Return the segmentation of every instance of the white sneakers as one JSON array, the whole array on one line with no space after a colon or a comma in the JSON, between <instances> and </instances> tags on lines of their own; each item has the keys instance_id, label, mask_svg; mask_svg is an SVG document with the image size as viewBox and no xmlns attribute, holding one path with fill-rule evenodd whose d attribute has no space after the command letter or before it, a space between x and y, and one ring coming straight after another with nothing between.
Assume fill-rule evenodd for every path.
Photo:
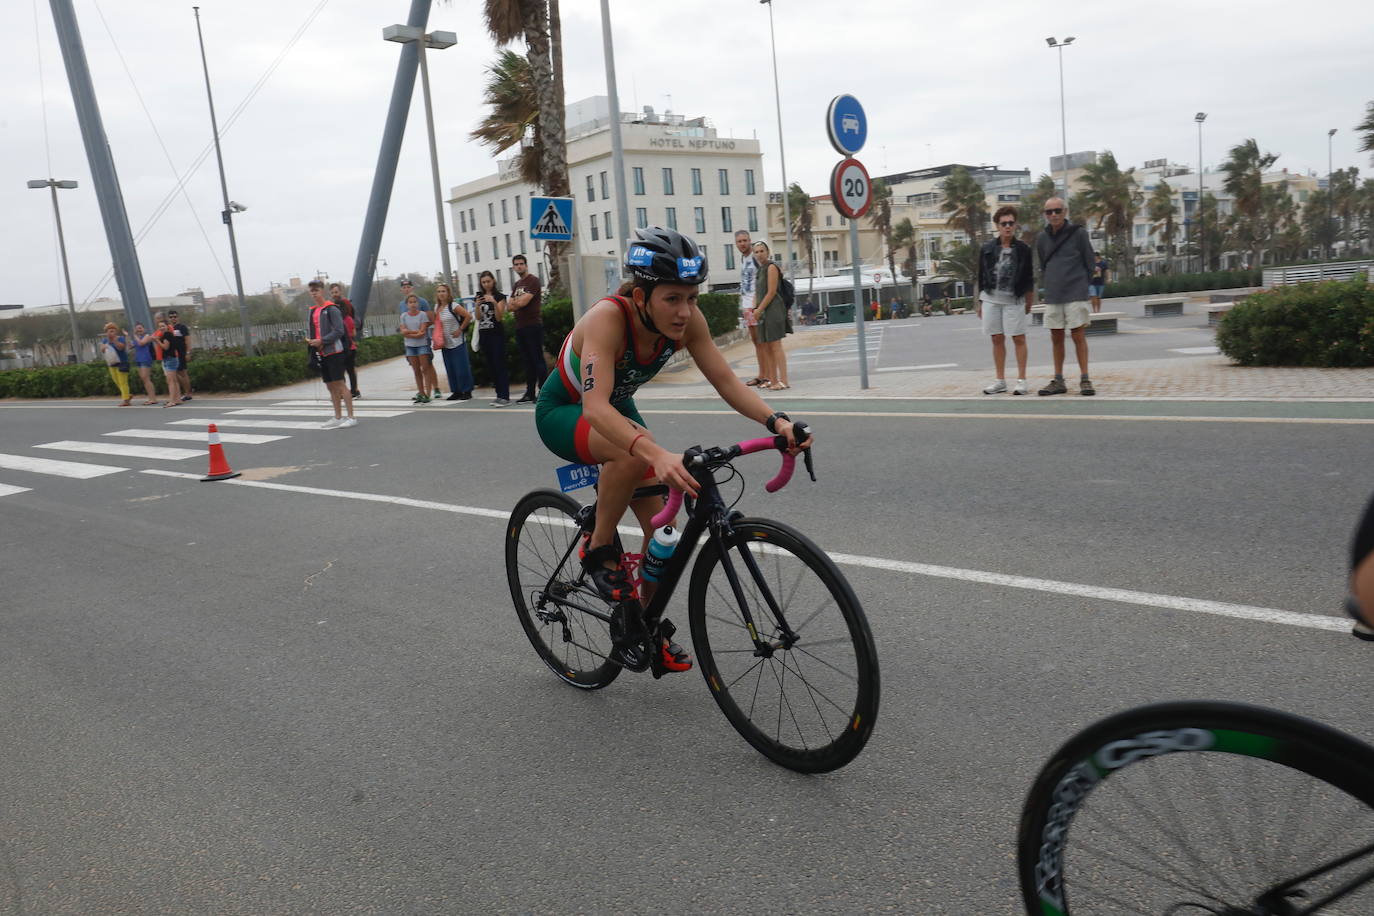
<instances>
[{"instance_id":1,"label":"white sneakers","mask_svg":"<svg viewBox=\"0 0 1374 916\"><path fill-rule=\"evenodd\" d=\"M1005 393L1009 390L1005 379L995 379L993 382L982 389L983 393L988 395ZM1011 394L1018 395L1026 395L1028 392L1028 385L1026 379L1018 379L1014 388Z\"/></svg>"},{"instance_id":2,"label":"white sneakers","mask_svg":"<svg viewBox=\"0 0 1374 916\"><path fill-rule=\"evenodd\" d=\"M346 417L344 418L334 418L322 424L321 429L327 430L356 427L358 422L356 418L352 417Z\"/></svg>"}]
</instances>

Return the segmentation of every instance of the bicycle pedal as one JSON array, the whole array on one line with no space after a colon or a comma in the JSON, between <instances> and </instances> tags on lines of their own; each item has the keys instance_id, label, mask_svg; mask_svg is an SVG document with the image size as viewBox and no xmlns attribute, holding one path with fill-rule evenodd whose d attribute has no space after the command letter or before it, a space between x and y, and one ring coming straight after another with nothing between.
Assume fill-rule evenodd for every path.
<instances>
[{"instance_id":1,"label":"bicycle pedal","mask_svg":"<svg viewBox=\"0 0 1374 916\"><path fill-rule=\"evenodd\" d=\"M630 671L641 672L648 669L652 661L652 655L647 649L649 635L645 629L639 602L631 600L618 603L612 610L610 628L612 647L610 659Z\"/></svg>"}]
</instances>

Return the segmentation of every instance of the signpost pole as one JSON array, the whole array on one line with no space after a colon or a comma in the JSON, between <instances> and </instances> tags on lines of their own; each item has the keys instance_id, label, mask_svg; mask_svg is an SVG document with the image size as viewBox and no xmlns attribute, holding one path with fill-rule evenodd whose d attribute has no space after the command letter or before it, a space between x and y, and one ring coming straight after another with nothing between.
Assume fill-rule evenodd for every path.
<instances>
[{"instance_id":1,"label":"signpost pole","mask_svg":"<svg viewBox=\"0 0 1374 916\"><path fill-rule=\"evenodd\" d=\"M850 245L852 254L855 306L855 314L861 390L867 390L869 386L865 337L865 304L862 299L861 265L859 255L859 241L857 219L849 219Z\"/></svg>"},{"instance_id":2,"label":"signpost pole","mask_svg":"<svg viewBox=\"0 0 1374 916\"><path fill-rule=\"evenodd\" d=\"M580 319L586 310L586 300L583 280L580 250L580 234L574 223L574 229L571 247L572 269L575 287L571 297L574 320Z\"/></svg>"}]
</instances>

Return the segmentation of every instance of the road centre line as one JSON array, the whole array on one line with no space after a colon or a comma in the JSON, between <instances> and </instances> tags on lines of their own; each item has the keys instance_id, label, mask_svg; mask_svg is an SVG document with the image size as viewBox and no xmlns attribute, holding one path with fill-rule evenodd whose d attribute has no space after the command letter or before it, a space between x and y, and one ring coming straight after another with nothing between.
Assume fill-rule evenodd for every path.
<instances>
[{"instance_id":1,"label":"road centre line","mask_svg":"<svg viewBox=\"0 0 1374 916\"><path fill-rule=\"evenodd\" d=\"M795 408L793 412L808 419L817 416L880 418L987 419L1103 420L1165 422L1256 423L1326 424L1331 425L1374 425L1374 418L1313 418L1129 415L1021 413L873 411L830 411ZM716 410L694 409L657 409L640 407L640 414L680 415L684 414L735 415L735 411L728 409Z\"/></svg>"},{"instance_id":2,"label":"road centre line","mask_svg":"<svg viewBox=\"0 0 1374 916\"><path fill-rule=\"evenodd\" d=\"M831 552L830 557L838 564L930 577L942 578L1135 605L1153 607L1336 632L1349 632L1351 622L1343 617L1296 613L1285 610L1174 596L952 567ZM496 510L376 494L258 481L236 479L222 482L230 485L382 503L508 521L509 510ZM143 474L199 481L201 475L147 468ZM629 535L640 534L638 527L622 526L617 530ZM559 523L571 528L571 520Z\"/></svg>"}]
</instances>

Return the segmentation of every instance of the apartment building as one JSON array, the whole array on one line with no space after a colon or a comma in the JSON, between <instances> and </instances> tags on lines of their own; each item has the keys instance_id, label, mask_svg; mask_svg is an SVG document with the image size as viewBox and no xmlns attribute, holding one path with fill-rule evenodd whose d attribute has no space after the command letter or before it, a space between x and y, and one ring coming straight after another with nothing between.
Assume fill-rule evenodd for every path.
<instances>
[{"instance_id":1,"label":"apartment building","mask_svg":"<svg viewBox=\"0 0 1374 916\"><path fill-rule=\"evenodd\" d=\"M620 113L627 203L631 229L655 225L678 229L707 248L713 288L736 281L739 265L732 238L738 228L758 232L766 225L761 146L756 139L722 137L706 117L688 118L646 106L641 113ZM540 192L520 179L515 157L498 162L497 173L452 187L448 200L456 245L454 270L463 294L471 294L481 270L492 270L505 290L515 281L509 258L524 251L535 270L547 276L545 246L528 238L529 200ZM605 96L597 96L567 105L567 142L569 174L580 253L586 256L617 256L615 183L612 168L609 106Z\"/></svg>"}]
</instances>

